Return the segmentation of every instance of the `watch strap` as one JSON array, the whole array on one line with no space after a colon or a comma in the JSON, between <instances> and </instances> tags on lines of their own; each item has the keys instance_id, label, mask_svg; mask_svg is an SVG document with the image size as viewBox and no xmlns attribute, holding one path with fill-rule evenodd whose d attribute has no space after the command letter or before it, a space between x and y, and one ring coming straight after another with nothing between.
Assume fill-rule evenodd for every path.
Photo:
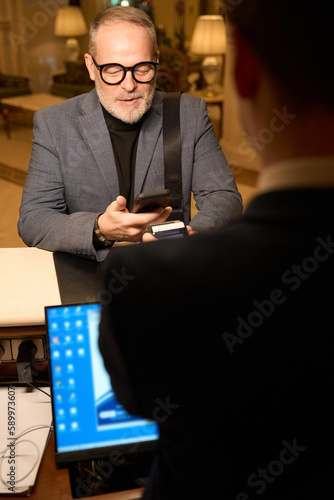
<instances>
[{"instance_id":1,"label":"watch strap","mask_svg":"<svg viewBox=\"0 0 334 500\"><path fill-rule=\"evenodd\" d=\"M93 239L94 242L98 243L98 246L107 247L111 247L114 243L114 241L108 240L101 232L99 228L98 222L99 218L102 214L101 212L96 218L94 222Z\"/></svg>"}]
</instances>

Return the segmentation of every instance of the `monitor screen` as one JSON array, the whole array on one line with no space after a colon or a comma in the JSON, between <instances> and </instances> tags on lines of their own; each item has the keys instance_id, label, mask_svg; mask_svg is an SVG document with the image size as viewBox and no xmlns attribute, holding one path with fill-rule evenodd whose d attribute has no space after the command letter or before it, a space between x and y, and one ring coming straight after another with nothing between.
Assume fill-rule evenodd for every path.
<instances>
[{"instance_id":1,"label":"monitor screen","mask_svg":"<svg viewBox=\"0 0 334 500\"><path fill-rule=\"evenodd\" d=\"M55 445L56 462L63 466L71 462L106 457L115 450L125 454L152 450L158 439L158 427L156 423L139 417L129 415L116 398L98 346L99 327L101 306L96 303L45 307L49 358Z\"/></svg>"}]
</instances>

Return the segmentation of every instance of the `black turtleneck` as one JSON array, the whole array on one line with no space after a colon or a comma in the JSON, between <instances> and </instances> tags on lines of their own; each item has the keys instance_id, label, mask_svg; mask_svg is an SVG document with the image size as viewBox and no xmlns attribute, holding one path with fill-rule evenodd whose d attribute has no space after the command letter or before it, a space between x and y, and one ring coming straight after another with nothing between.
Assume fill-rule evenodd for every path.
<instances>
[{"instance_id":1,"label":"black turtleneck","mask_svg":"<svg viewBox=\"0 0 334 500\"><path fill-rule=\"evenodd\" d=\"M113 116L102 106L103 112L109 132L114 153L118 176L120 194L127 199L127 208L130 209L132 207L134 195L134 185L135 165L138 139L143 120L142 119L138 122L134 124L127 124L118 119Z\"/></svg>"}]
</instances>

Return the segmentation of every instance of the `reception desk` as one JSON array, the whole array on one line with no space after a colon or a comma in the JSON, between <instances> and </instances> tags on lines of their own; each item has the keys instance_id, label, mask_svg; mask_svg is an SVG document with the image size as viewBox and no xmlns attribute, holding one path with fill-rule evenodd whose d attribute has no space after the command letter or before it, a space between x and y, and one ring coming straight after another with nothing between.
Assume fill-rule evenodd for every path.
<instances>
[{"instance_id":1,"label":"reception desk","mask_svg":"<svg viewBox=\"0 0 334 500\"><path fill-rule=\"evenodd\" d=\"M45 329L44 306L91 302L97 301L99 289L99 279L100 263L80 258L66 253L50 252L36 248L22 248L0 248L0 342L6 349L0 365L0 377L12 377L14 381L17 376L16 360L19 339L24 338L34 339L38 346L38 352L36 356L37 368L42 381L48 377L45 340Z\"/></svg>"},{"instance_id":2,"label":"reception desk","mask_svg":"<svg viewBox=\"0 0 334 500\"><path fill-rule=\"evenodd\" d=\"M35 248L26 248L0 248L0 327L36 326L44 324L44 306L50 304L60 304L60 296L59 291L53 258L53 253Z\"/></svg>"},{"instance_id":3,"label":"reception desk","mask_svg":"<svg viewBox=\"0 0 334 500\"><path fill-rule=\"evenodd\" d=\"M11 352L10 344L22 338L45 339L44 306L97 301L100 279L99 275L101 264L83 259L67 254L50 252L34 248L0 249L0 343L4 344L6 339L7 353L0 365L0 383L9 385L17 383L17 372L15 358L15 352ZM72 500L72 495L69 473L68 469L58 469L55 462L53 437L52 433L45 450L34 488L30 497L34 500ZM143 491L142 487L129 490L98 495L94 498L104 500L127 500L141 498ZM44 358L42 352L36 367L41 381L48 382L48 363L45 345ZM11 498L11 495L2 498ZM6 411L3 407L0 411Z\"/></svg>"}]
</instances>

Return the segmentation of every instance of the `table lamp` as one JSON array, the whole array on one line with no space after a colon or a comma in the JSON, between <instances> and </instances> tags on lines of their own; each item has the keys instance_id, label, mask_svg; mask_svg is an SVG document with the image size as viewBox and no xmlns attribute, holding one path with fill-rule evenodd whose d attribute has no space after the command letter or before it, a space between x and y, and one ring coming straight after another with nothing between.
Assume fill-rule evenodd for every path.
<instances>
[{"instance_id":1,"label":"table lamp","mask_svg":"<svg viewBox=\"0 0 334 500\"><path fill-rule=\"evenodd\" d=\"M215 90L215 86L222 68L222 60L221 56L226 52L226 27L222 16L218 15L202 15L204 16L199 16L196 22L190 45L190 54L205 56L202 62L202 71L203 77L207 85L203 93L207 96L213 96L216 94Z\"/></svg>"},{"instance_id":2,"label":"table lamp","mask_svg":"<svg viewBox=\"0 0 334 500\"><path fill-rule=\"evenodd\" d=\"M58 11L55 22L54 32L55 36L68 37L66 44L67 57L66 58L67 61L75 62L78 60L80 53L80 48L78 40L73 37L84 36L88 33L87 27L81 8L77 6L68 5L70 6L61 7Z\"/></svg>"}]
</instances>

